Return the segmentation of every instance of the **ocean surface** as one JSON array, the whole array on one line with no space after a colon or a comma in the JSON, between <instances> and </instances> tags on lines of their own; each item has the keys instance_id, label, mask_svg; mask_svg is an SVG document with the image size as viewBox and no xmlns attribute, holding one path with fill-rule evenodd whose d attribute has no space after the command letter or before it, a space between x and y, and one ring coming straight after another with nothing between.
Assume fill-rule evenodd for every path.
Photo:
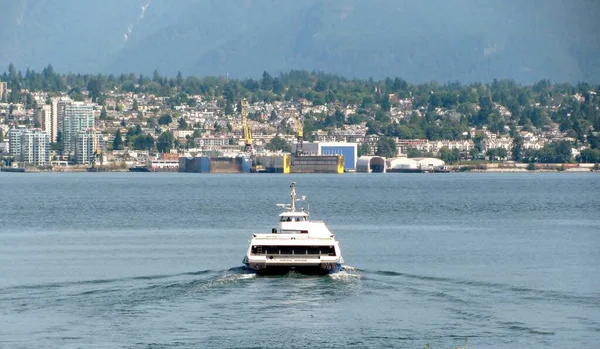
<instances>
[{"instance_id":1,"label":"ocean surface","mask_svg":"<svg viewBox=\"0 0 600 349\"><path fill-rule=\"evenodd\" d=\"M429 343L433 349L462 346L466 337L471 348L600 348L600 174L535 173L519 174L468 174L223 175L164 173L0 173L0 348L422 348ZM313 219L324 219L340 241L347 268L334 276L307 276L292 274L274 277L257 277L242 270L242 260L252 232L267 232L277 225L278 203L289 203L289 183L296 180L298 194L307 196Z\"/></svg>"}]
</instances>

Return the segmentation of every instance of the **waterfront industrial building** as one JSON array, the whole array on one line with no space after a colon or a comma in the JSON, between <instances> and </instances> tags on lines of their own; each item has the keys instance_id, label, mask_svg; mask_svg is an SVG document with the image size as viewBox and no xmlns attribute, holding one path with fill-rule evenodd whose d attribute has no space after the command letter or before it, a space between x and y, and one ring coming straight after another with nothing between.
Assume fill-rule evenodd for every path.
<instances>
[{"instance_id":1,"label":"waterfront industrial building","mask_svg":"<svg viewBox=\"0 0 600 349\"><path fill-rule=\"evenodd\" d=\"M223 157L198 156L194 157L180 157L178 162L179 172L208 173L249 173L251 169L251 160L245 156Z\"/></svg>"},{"instance_id":2,"label":"waterfront industrial building","mask_svg":"<svg viewBox=\"0 0 600 349\"><path fill-rule=\"evenodd\" d=\"M358 143L342 142L304 142L302 145L302 151L303 155L322 156L335 156L342 155L344 160L343 167L344 171L356 171ZM292 153L295 153L299 143L294 143L292 146Z\"/></svg>"},{"instance_id":3,"label":"waterfront industrial building","mask_svg":"<svg viewBox=\"0 0 600 349\"><path fill-rule=\"evenodd\" d=\"M360 156L357 161L356 171L363 173L386 173L386 161L385 157L375 156Z\"/></svg>"},{"instance_id":4,"label":"waterfront industrial building","mask_svg":"<svg viewBox=\"0 0 600 349\"><path fill-rule=\"evenodd\" d=\"M432 172L444 168L445 164L443 160L435 158L420 157L412 158L400 157L398 158L391 158L386 160L387 172Z\"/></svg>"}]
</instances>

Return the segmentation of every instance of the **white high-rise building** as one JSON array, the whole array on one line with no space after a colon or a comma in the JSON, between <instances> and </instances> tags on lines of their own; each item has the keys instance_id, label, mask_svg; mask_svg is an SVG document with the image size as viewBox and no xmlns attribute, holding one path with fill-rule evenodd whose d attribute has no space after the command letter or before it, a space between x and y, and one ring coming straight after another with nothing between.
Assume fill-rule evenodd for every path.
<instances>
[{"instance_id":1,"label":"white high-rise building","mask_svg":"<svg viewBox=\"0 0 600 349\"><path fill-rule=\"evenodd\" d=\"M4 96L8 94L8 91L7 82L4 82L0 81L0 102L2 102Z\"/></svg>"},{"instance_id":2,"label":"white high-rise building","mask_svg":"<svg viewBox=\"0 0 600 349\"><path fill-rule=\"evenodd\" d=\"M40 114L38 118L40 120L42 128L49 136L50 142L56 142L57 132L57 123L56 114L52 113L52 105L43 105L38 111Z\"/></svg>"},{"instance_id":3,"label":"white high-rise building","mask_svg":"<svg viewBox=\"0 0 600 349\"><path fill-rule=\"evenodd\" d=\"M21 135L21 162L31 164L35 166L44 166L49 164L49 152L50 148L49 135L44 131L37 129L23 131Z\"/></svg>"},{"instance_id":4,"label":"white high-rise building","mask_svg":"<svg viewBox=\"0 0 600 349\"><path fill-rule=\"evenodd\" d=\"M76 160L76 164L91 164L94 160L94 152L99 148L103 154L105 149L105 144L103 136L101 133L99 133L92 129L87 129L89 130L82 131L77 134L76 151L75 150Z\"/></svg>"},{"instance_id":5,"label":"white high-rise building","mask_svg":"<svg viewBox=\"0 0 600 349\"><path fill-rule=\"evenodd\" d=\"M89 129L93 129L95 125L93 109L93 105L82 102L73 102L64 106L64 113L63 130L62 134L64 145L64 151L67 153L74 153L75 151L78 133Z\"/></svg>"},{"instance_id":6,"label":"white high-rise building","mask_svg":"<svg viewBox=\"0 0 600 349\"><path fill-rule=\"evenodd\" d=\"M52 101L51 108L53 117L56 121L57 131L63 132L63 125L65 113L65 107L73 102L68 96L66 97L61 97L53 98Z\"/></svg>"},{"instance_id":7,"label":"white high-rise building","mask_svg":"<svg viewBox=\"0 0 600 349\"><path fill-rule=\"evenodd\" d=\"M10 129L8 133L9 143L9 152L11 156L15 158L16 161L20 161L21 155L21 136L26 129L24 126L18 126L20 127Z\"/></svg>"}]
</instances>

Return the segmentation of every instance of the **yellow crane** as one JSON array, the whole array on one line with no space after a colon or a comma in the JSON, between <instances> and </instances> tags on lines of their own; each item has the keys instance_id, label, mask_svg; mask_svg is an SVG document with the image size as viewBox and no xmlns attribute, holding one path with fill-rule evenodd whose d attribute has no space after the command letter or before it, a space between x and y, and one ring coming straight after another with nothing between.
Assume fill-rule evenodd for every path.
<instances>
[{"instance_id":1,"label":"yellow crane","mask_svg":"<svg viewBox=\"0 0 600 349\"><path fill-rule=\"evenodd\" d=\"M295 125L297 131L296 132L297 137L296 156L300 156L303 155L303 124L299 122L300 121L296 118L292 116L291 118L293 121Z\"/></svg>"},{"instance_id":2,"label":"yellow crane","mask_svg":"<svg viewBox=\"0 0 600 349\"><path fill-rule=\"evenodd\" d=\"M253 141L251 131L249 125L248 127L247 108L247 102L245 98L241 100L241 110L242 120L243 134L245 142L245 148L244 148L246 152L252 152L253 150Z\"/></svg>"}]
</instances>

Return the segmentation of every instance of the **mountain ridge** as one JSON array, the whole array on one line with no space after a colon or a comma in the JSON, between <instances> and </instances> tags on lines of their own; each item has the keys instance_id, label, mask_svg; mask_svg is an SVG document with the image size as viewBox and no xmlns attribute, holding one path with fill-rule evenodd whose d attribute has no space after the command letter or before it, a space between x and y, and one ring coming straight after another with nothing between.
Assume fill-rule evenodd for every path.
<instances>
[{"instance_id":1,"label":"mountain ridge","mask_svg":"<svg viewBox=\"0 0 600 349\"><path fill-rule=\"evenodd\" d=\"M207 76L228 74L236 78L257 77L265 71L275 74L295 69L324 71L350 78L381 78L397 76L414 83L459 81L465 83L498 79L513 79L523 84L546 79L558 82L600 81L600 41L600 25L595 19L600 13L600 3L590 0L534 0L518 3L508 1L491 3L472 0L414 2L377 0L366 2L358 0L253 1L179 0L176 7L170 0L112 0L83 2L76 0L0 0L0 18L8 28L0 39L0 67L12 62L20 69L30 68L39 71L50 62L57 71L85 73L134 73L151 74L155 69L164 75L174 76L179 71L186 75Z\"/></svg>"}]
</instances>

